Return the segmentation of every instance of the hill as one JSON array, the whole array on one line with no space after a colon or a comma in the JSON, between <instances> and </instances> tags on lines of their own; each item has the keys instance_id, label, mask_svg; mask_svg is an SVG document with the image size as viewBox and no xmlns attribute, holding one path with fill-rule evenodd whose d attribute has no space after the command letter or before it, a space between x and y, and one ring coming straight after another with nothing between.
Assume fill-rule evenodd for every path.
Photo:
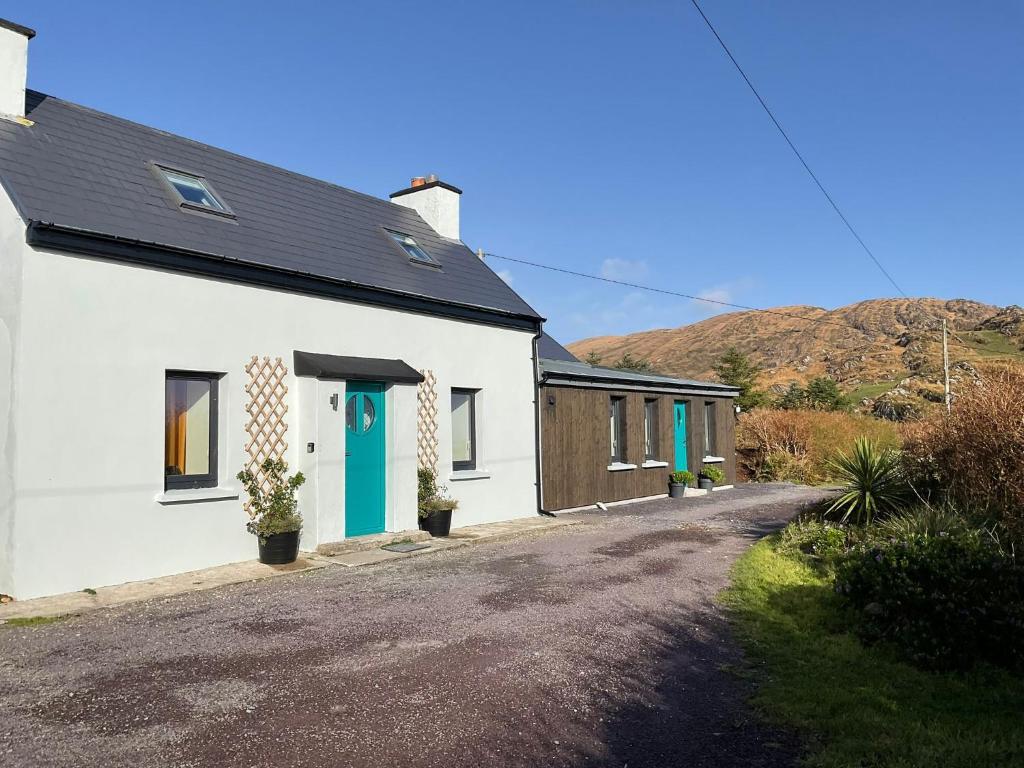
<instances>
[{"instance_id":1,"label":"hill","mask_svg":"<svg viewBox=\"0 0 1024 768\"><path fill-rule=\"evenodd\" d=\"M976 364L987 359L1009 359L999 353L1024 351L1024 310L1017 306L1001 307L964 299L947 300L922 298L869 300L832 310L811 306L788 306L766 311L744 311L718 315L690 325L619 336L604 336L580 340L566 346L581 360L591 353L599 356L603 365L611 365L626 353L650 361L654 369L664 374L714 380L713 363L725 348L735 346L764 368L762 386L779 392L792 382L804 383L814 376L830 375L865 408L871 408L878 397L895 390L895 396L935 398L941 399L942 364L940 322L943 317L958 338L949 348L955 380L974 377Z\"/></svg>"}]
</instances>

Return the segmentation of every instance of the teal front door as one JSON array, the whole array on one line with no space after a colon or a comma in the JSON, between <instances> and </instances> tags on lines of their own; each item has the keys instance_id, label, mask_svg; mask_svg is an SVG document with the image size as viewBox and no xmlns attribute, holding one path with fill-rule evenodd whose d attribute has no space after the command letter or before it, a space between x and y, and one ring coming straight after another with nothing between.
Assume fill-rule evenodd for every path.
<instances>
[{"instance_id":1,"label":"teal front door","mask_svg":"<svg viewBox=\"0 0 1024 768\"><path fill-rule=\"evenodd\" d=\"M347 384L345 411L345 537L382 533L385 527L385 419L383 397L383 384L372 382L353 382Z\"/></svg>"},{"instance_id":2,"label":"teal front door","mask_svg":"<svg viewBox=\"0 0 1024 768\"><path fill-rule=\"evenodd\" d=\"M686 402L676 401L674 405L674 433L675 455L675 471L688 470L687 449L686 416Z\"/></svg>"}]
</instances>

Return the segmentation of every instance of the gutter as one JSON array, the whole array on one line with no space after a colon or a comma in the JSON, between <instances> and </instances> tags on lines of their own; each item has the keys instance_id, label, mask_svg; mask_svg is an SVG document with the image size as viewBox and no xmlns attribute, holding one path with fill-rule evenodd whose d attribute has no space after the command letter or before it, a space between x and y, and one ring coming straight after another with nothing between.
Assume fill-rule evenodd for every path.
<instances>
[{"instance_id":1,"label":"gutter","mask_svg":"<svg viewBox=\"0 0 1024 768\"><path fill-rule=\"evenodd\" d=\"M543 373L540 379L541 383L556 386L596 389L601 389L613 391L634 391L667 394L720 397L725 398L734 398L740 396L737 388L725 388L686 386L671 387L665 384L652 382L648 384L634 380L616 379L599 379L555 373Z\"/></svg>"},{"instance_id":2,"label":"gutter","mask_svg":"<svg viewBox=\"0 0 1024 768\"><path fill-rule=\"evenodd\" d=\"M533 363L534 409L535 423L535 458L537 511L540 516L556 517L556 515L543 509L542 439L542 418L540 396L541 377L539 351L539 342L543 334L543 323L539 323L537 328L537 332L532 341Z\"/></svg>"},{"instance_id":3,"label":"gutter","mask_svg":"<svg viewBox=\"0 0 1024 768\"><path fill-rule=\"evenodd\" d=\"M37 220L29 220L26 232L26 243L31 246L75 253L127 263L138 264L189 274L218 278L234 282L368 304L522 330L536 330L545 319L539 316L402 292L341 279L319 276L306 272L252 262L230 257L53 224Z\"/></svg>"}]
</instances>

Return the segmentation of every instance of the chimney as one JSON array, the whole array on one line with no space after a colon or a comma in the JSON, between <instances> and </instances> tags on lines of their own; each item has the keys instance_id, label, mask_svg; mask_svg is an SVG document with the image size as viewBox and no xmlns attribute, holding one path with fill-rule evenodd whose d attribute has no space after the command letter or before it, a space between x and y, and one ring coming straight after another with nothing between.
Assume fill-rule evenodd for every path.
<instances>
[{"instance_id":1,"label":"chimney","mask_svg":"<svg viewBox=\"0 0 1024 768\"><path fill-rule=\"evenodd\" d=\"M0 117L7 118L23 119L26 111L25 89L27 76L28 41L35 36L35 31L0 18Z\"/></svg>"},{"instance_id":2,"label":"chimney","mask_svg":"<svg viewBox=\"0 0 1024 768\"><path fill-rule=\"evenodd\" d=\"M409 187L391 194L390 198L394 203L416 210L427 223L442 237L456 240L460 239L459 212L461 190L438 179L435 174L428 177L413 177Z\"/></svg>"}]
</instances>

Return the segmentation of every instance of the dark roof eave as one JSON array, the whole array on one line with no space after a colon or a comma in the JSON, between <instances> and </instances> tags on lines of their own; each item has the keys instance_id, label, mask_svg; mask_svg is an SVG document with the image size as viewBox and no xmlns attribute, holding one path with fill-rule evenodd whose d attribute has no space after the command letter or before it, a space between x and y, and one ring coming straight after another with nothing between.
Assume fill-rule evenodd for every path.
<instances>
[{"instance_id":1,"label":"dark roof eave","mask_svg":"<svg viewBox=\"0 0 1024 768\"><path fill-rule=\"evenodd\" d=\"M32 220L26 228L26 242L32 246L82 254L248 284L397 309L537 332L544 321L542 317L459 303L318 276L307 273L154 243Z\"/></svg>"},{"instance_id":2,"label":"dark roof eave","mask_svg":"<svg viewBox=\"0 0 1024 768\"><path fill-rule=\"evenodd\" d=\"M5 19L0 18L0 27L23 35L30 40L36 36L36 31L30 28Z\"/></svg>"},{"instance_id":3,"label":"dark roof eave","mask_svg":"<svg viewBox=\"0 0 1024 768\"><path fill-rule=\"evenodd\" d=\"M619 379L600 377L589 377L572 374L544 373L541 377L541 384L545 384L580 387L650 392L660 392L734 398L739 396L739 390L734 388L698 385L685 383L674 384L670 382L643 382L633 379Z\"/></svg>"}]
</instances>

